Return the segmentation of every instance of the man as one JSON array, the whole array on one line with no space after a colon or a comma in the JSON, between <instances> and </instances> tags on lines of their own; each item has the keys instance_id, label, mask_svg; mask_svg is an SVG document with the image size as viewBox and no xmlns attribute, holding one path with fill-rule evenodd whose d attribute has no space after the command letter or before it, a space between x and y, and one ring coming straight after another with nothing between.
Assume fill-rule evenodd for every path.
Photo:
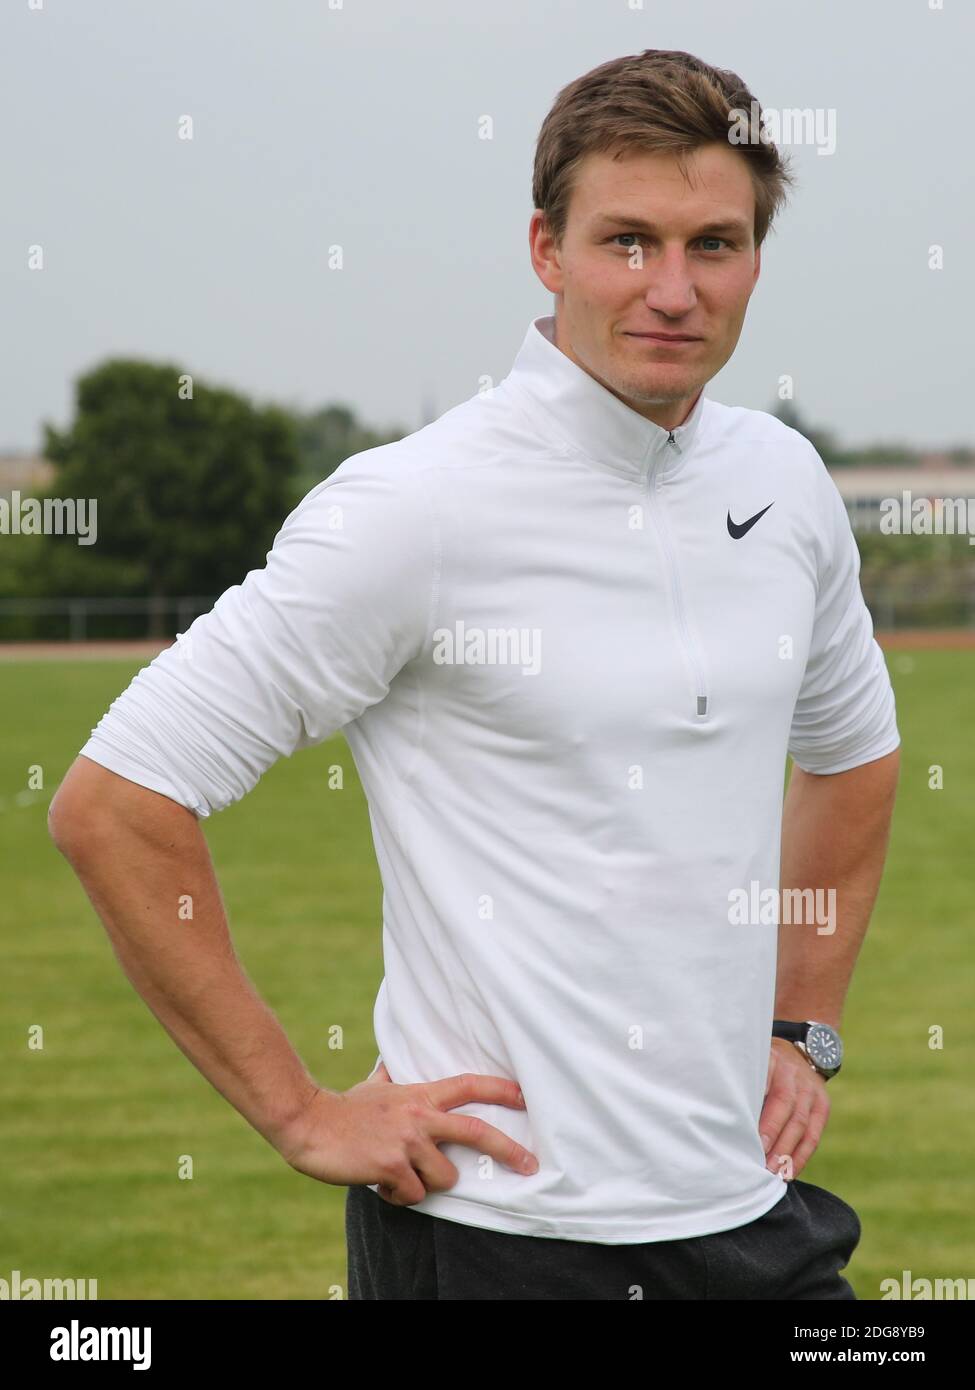
<instances>
[{"instance_id":1,"label":"man","mask_svg":"<svg viewBox=\"0 0 975 1390\"><path fill-rule=\"evenodd\" d=\"M652 52L603 65L562 91L539 136L530 237L533 264L557 311L532 321L508 378L405 439L349 458L288 517L267 560L134 680L96 728L52 804L52 833L79 873L136 988L193 1062L300 1173L347 1186L351 1297L372 1299L854 1298L840 1272L861 1235L853 1208L797 1177L822 1135L845 995L882 872L899 759L893 693L858 584L859 557L840 497L812 445L768 414L714 403L702 389L733 353L760 268L760 247L789 178L773 146L730 143L731 108L751 109L744 83L683 53ZM370 1077L343 1095L318 1088L236 962L198 819L242 797L275 759L344 730L366 791L384 889L384 979L373 1014L380 1056ZM798 922L754 907L782 886L835 904ZM181 894L194 898L193 937L173 929ZM796 761L783 814L782 781L788 751Z\"/></svg>"}]
</instances>

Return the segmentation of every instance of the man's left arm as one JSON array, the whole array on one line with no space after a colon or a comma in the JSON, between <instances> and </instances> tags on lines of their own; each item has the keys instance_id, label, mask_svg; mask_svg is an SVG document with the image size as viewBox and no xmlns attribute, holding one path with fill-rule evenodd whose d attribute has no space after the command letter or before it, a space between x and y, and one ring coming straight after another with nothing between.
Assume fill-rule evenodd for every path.
<instances>
[{"instance_id":1,"label":"man's left arm","mask_svg":"<svg viewBox=\"0 0 975 1390\"><path fill-rule=\"evenodd\" d=\"M900 748L881 758L833 775L818 775L794 765L785 799L782 824L781 899L790 890L813 890L815 902L833 908L826 921L818 911L814 920L781 921L778 930L778 957L774 1017L797 1021L818 1020L840 1030L846 994L877 895L886 856L900 765ZM788 1040L772 1039L766 1098L759 1126L771 1170L796 1177L817 1146L830 1111L826 1081ZM780 1160L791 1157L791 1168Z\"/></svg>"},{"instance_id":2,"label":"man's left arm","mask_svg":"<svg viewBox=\"0 0 975 1390\"><path fill-rule=\"evenodd\" d=\"M869 922L884 865L900 763L900 743L893 690L859 583L860 557L844 501L817 451L805 440L810 485L805 514L810 521L802 542L816 558L817 591L813 627L787 745L794 763L783 809L780 875L780 902L788 890L819 890L813 901L836 905L832 924L809 923L808 912L780 916L774 1017L799 1022L818 1020L839 1030L850 979ZM766 1094L759 1124L770 1170L796 1177L817 1146L830 1111L826 1082L791 1041L771 1038Z\"/></svg>"}]
</instances>

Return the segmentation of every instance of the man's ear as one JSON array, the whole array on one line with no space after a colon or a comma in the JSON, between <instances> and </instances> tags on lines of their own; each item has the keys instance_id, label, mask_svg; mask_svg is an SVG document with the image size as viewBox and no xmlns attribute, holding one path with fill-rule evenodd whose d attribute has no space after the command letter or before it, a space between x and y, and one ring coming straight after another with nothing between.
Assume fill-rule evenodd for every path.
<instances>
[{"instance_id":1,"label":"man's ear","mask_svg":"<svg viewBox=\"0 0 975 1390\"><path fill-rule=\"evenodd\" d=\"M563 276L559 260L559 253L551 236L543 213L536 209L531 218L529 229L530 254L534 271L546 289L556 297L563 292Z\"/></svg>"},{"instance_id":2,"label":"man's ear","mask_svg":"<svg viewBox=\"0 0 975 1390\"><path fill-rule=\"evenodd\" d=\"M755 259L755 264L753 276L753 290L757 283L761 270L761 257L762 249L761 245L756 248Z\"/></svg>"}]
</instances>

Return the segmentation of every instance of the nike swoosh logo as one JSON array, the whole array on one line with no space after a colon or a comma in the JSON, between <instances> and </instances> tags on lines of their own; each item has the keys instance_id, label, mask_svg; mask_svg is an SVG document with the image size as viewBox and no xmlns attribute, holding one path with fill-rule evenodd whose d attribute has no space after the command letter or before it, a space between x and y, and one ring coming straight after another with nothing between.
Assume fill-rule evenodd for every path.
<instances>
[{"instance_id":1,"label":"nike swoosh logo","mask_svg":"<svg viewBox=\"0 0 975 1390\"><path fill-rule=\"evenodd\" d=\"M744 522L739 524L732 521L729 510L727 518L727 526L730 536L735 539L739 539L743 537L769 509L775 503L773 502Z\"/></svg>"}]
</instances>

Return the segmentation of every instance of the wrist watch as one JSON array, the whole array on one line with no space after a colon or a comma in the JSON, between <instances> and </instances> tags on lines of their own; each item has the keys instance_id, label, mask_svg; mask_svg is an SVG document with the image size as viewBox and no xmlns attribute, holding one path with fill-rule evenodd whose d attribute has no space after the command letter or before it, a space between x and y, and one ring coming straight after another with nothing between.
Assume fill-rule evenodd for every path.
<instances>
[{"instance_id":1,"label":"wrist watch","mask_svg":"<svg viewBox=\"0 0 975 1390\"><path fill-rule=\"evenodd\" d=\"M841 1068L843 1056L843 1045L839 1033L829 1025L814 1021L796 1022L785 1020L773 1019L772 1036L792 1041L814 1069L827 1080L836 1074Z\"/></svg>"}]
</instances>

